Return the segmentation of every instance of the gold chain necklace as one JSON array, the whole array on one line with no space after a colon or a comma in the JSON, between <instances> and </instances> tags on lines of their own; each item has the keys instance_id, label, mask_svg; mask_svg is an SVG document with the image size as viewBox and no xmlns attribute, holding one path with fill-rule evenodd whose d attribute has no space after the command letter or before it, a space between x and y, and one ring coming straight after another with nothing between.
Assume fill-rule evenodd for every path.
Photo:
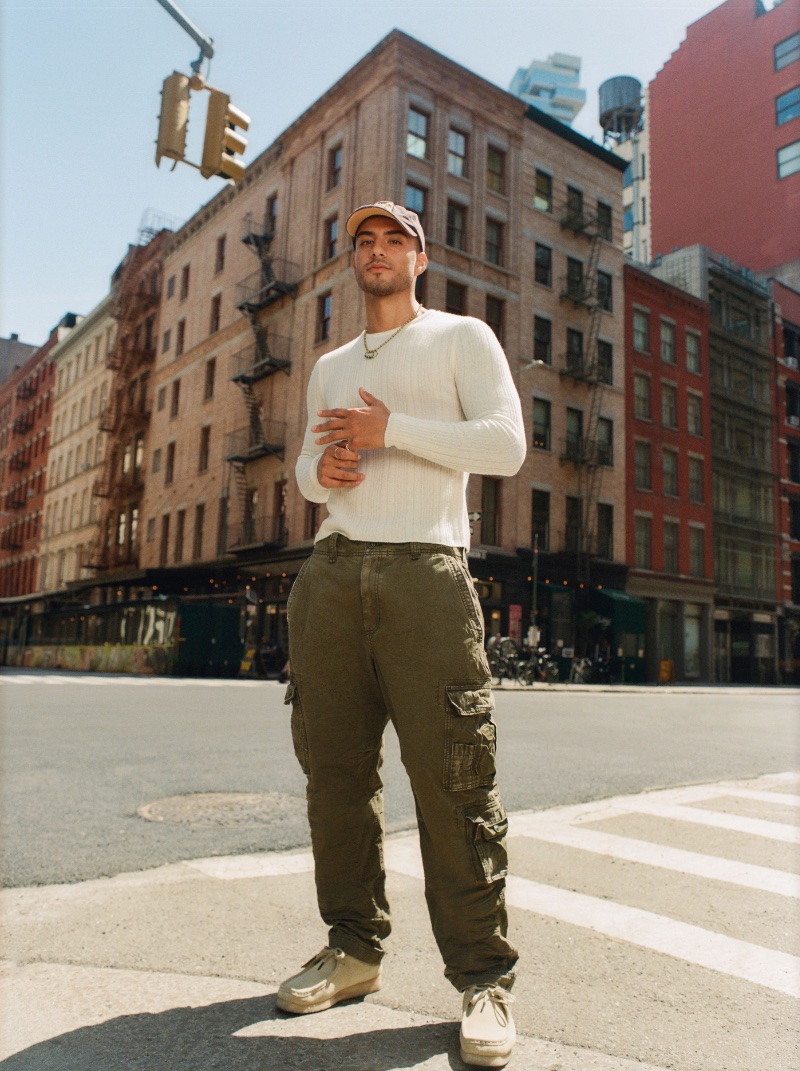
<instances>
[{"instance_id":1,"label":"gold chain necklace","mask_svg":"<svg viewBox=\"0 0 800 1071\"><path fill-rule=\"evenodd\" d=\"M372 359L376 356L380 349L391 341L409 324L414 320L421 311L424 311L421 304L408 319L385 340L372 350L367 345L367 329L365 328L363 334L363 341L366 359Z\"/></svg>"}]
</instances>

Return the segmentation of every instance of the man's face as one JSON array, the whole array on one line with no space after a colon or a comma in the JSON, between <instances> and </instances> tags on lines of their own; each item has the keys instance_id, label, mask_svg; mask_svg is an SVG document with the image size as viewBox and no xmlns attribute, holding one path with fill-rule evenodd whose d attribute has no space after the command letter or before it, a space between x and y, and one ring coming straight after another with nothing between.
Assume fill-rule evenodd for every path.
<instances>
[{"instance_id":1,"label":"man's face","mask_svg":"<svg viewBox=\"0 0 800 1071\"><path fill-rule=\"evenodd\" d=\"M417 275L421 274L427 263L427 257L419 249L418 240L406 233L394 219L382 216L374 216L365 220L358 230L353 255L353 269L358 286L366 293L376 296L386 296L413 289Z\"/></svg>"}]
</instances>

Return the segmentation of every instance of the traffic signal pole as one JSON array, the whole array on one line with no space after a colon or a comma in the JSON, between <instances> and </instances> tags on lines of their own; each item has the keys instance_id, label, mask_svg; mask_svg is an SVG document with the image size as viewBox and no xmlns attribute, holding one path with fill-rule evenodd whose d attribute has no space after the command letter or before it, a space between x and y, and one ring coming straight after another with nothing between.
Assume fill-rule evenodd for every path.
<instances>
[{"instance_id":1,"label":"traffic signal pole","mask_svg":"<svg viewBox=\"0 0 800 1071\"><path fill-rule=\"evenodd\" d=\"M201 51L200 57L195 61L191 63L191 67L195 74L198 75L204 59L210 60L214 56L213 40L202 33L171 0L156 0L200 47Z\"/></svg>"}]
</instances>

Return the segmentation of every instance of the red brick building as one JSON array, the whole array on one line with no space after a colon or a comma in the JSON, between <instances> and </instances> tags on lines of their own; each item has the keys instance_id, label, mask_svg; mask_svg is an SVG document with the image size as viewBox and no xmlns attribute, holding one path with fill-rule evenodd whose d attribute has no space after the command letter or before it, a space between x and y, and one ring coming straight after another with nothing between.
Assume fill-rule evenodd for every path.
<instances>
[{"instance_id":1,"label":"red brick building","mask_svg":"<svg viewBox=\"0 0 800 1071\"><path fill-rule=\"evenodd\" d=\"M627 264L624 271L626 359L626 470L629 475L626 502L626 559L630 569L626 591L645 600L647 607L646 659L648 680L657 680L661 663L674 679L712 679L713 576L711 430L709 378L709 303L653 276L647 270Z\"/></svg>"},{"instance_id":2,"label":"red brick building","mask_svg":"<svg viewBox=\"0 0 800 1071\"><path fill-rule=\"evenodd\" d=\"M75 314L67 313L52 331L47 342L40 348L0 386L0 597L11 597L29 594L37 590L39 557L55 369L50 353L56 344L74 327L78 320Z\"/></svg>"},{"instance_id":3,"label":"red brick building","mask_svg":"<svg viewBox=\"0 0 800 1071\"><path fill-rule=\"evenodd\" d=\"M767 11L760 0L728 0L688 27L685 39L649 86L652 254L657 255L700 243L759 273L769 273L797 288L800 284L800 0L784 0Z\"/></svg>"},{"instance_id":4,"label":"red brick building","mask_svg":"<svg viewBox=\"0 0 800 1071\"><path fill-rule=\"evenodd\" d=\"M778 553L778 599L782 609L780 647L781 674L784 682L800 683L800 293L773 280L772 291L774 318L773 323L776 363L776 461L779 487L777 497L779 542Z\"/></svg>"}]
</instances>

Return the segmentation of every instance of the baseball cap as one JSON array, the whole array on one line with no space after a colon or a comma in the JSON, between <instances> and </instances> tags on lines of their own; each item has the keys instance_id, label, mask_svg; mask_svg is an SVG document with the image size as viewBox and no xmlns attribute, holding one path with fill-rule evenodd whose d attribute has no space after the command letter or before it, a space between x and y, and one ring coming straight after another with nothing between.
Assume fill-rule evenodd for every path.
<instances>
[{"instance_id":1,"label":"baseball cap","mask_svg":"<svg viewBox=\"0 0 800 1071\"><path fill-rule=\"evenodd\" d=\"M425 240L423 228L416 213L402 206L390 201L377 201L372 204L359 207L351 213L346 222L346 231L354 239L359 227L365 220L373 216L379 215L393 218L402 228L406 233L418 239L423 253L425 249Z\"/></svg>"}]
</instances>

